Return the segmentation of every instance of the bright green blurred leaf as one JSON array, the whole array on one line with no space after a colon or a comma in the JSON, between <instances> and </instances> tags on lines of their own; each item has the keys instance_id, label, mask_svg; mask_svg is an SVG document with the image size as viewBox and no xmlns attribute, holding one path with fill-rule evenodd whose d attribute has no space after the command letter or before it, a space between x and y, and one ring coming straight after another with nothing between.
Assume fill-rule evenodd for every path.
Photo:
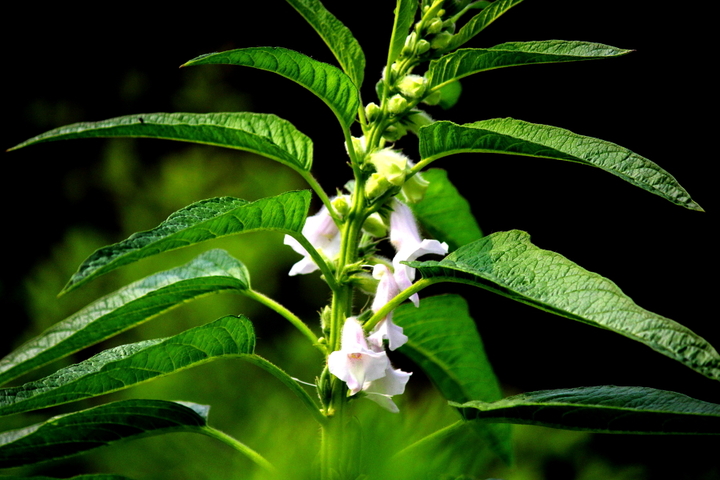
<instances>
[{"instance_id":1,"label":"bright green blurred leaf","mask_svg":"<svg viewBox=\"0 0 720 480\"><path fill-rule=\"evenodd\" d=\"M244 317L227 316L205 325L199 326L165 339L148 340L120 346L106 350L85 361L64 368L42 379L19 386L0 390L0 415L6 415L39 409L106 394L220 358L250 356L254 351L255 337L251 322Z\"/></svg>"},{"instance_id":2,"label":"bright green blurred leaf","mask_svg":"<svg viewBox=\"0 0 720 480\"><path fill-rule=\"evenodd\" d=\"M54 417L45 422L17 430L3 432L0 436L0 468L7 468L63 458L128 439L151 436L174 432L191 432L202 433L202 427L206 426L208 406L193 404L187 404L158 400L126 400L108 404L69 414ZM107 480L115 477L111 477L101 477Z\"/></svg>"},{"instance_id":3,"label":"bright green blurred leaf","mask_svg":"<svg viewBox=\"0 0 720 480\"><path fill-rule=\"evenodd\" d=\"M430 88L439 88L449 83L475 73L505 67L534 64L571 62L615 57L627 54L632 51L595 43L574 41L549 40L547 41L517 42L506 43L489 48L461 49L430 62L427 76Z\"/></svg>"},{"instance_id":4,"label":"bright green blurred leaf","mask_svg":"<svg viewBox=\"0 0 720 480\"><path fill-rule=\"evenodd\" d=\"M456 105L460 98L462 91L462 86L460 81L453 81L444 85L439 88L440 96L438 106L446 110L451 108Z\"/></svg>"},{"instance_id":5,"label":"bright green blurred leaf","mask_svg":"<svg viewBox=\"0 0 720 480\"><path fill-rule=\"evenodd\" d=\"M419 202L411 205L414 214L432 237L448 243L451 251L482 237L482 233L467 201L449 180L446 171L441 169L432 169L422 172L422 177L430 183L423 199Z\"/></svg>"},{"instance_id":6,"label":"bright green blurred leaf","mask_svg":"<svg viewBox=\"0 0 720 480\"><path fill-rule=\"evenodd\" d=\"M720 355L708 342L687 328L674 321L639 307L610 280L584 269L557 253L540 249L531 243L528 233L516 230L507 232L497 232L460 248L440 261L408 262L410 266L417 268L432 283L444 281L464 283L484 288L512 299L558 315L612 331L638 341L712 379L720 380Z\"/></svg>"},{"instance_id":7,"label":"bright green blurred leaf","mask_svg":"<svg viewBox=\"0 0 720 480\"><path fill-rule=\"evenodd\" d=\"M65 478L62 480L134 480L129 477L111 474L88 474ZM17 476L6 476L0 475L0 480L58 480L58 477L36 476L27 477L25 476L21 477Z\"/></svg>"},{"instance_id":8,"label":"bright green blurred leaf","mask_svg":"<svg viewBox=\"0 0 720 480\"><path fill-rule=\"evenodd\" d=\"M189 300L205 295L225 290L243 291L249 289L249 275L244 265L222 250L215 249L204 253L185 265L147 277L102 298L48 329L0 360L0 383L4 383L39 367L127 330Z\"/></svg>"},{"instance_id":9,"label":"bright green blurred leaf","mask_svg":"<svg viewBox=\"0 0 720 480\"><path fill-rule=\"evenodd\" d=\"M313 156L313 145L311 140L288 122L274 115L243 112L236 113L213 113L205 114L183 113L156 113L140 114L118 117L98 122L79 123L58 128L32 138L14 147L10 150L18 149L33 144L61 140L85 138L132 137L155 138L190 142L244 150L268 157L300 172L308 172L311 168Z\"/></svg>"},{"instance_id":10,"label":"bright green blurred leaf","mask_svg":"<svg viewBox=\"0 0 720 480\"><path fill-rule=\"evenodd\" d=\"M453 51L471 39L487 27L508 10L521 2L523 0L497 0L473 17L466 23L461 28L451 39L447 47L443 49L443 52Z\"/></svg>"},{"instance_id":11,"label":"bright green blurred leaf","mask_svg":"<svg viewBox=\"0 0 720 480\"><path fill-rule=\"evenodd\" d=\"M359 89L362 85L365 65L365 57L362 49L350 30L324 7L319 0L287 0L307 21L323 39L333 53L345 72Z\"/></svg>"},{"instance_id":12,"label":"bright green blurred leaf","mask_svg":"<svg viewBox=\"0 0 720 480\"><path fill-rule=\"evenodd\" d=\"M419 165L424 166L435 160L452 154L465 152L509 154L569 161L600 168L634 185L664 198L673 203L692 210L702 211L701 207L691 199L690 195L670 174L650 160L616 144L595 138L583 136L561 128L507 118L486 120L468 124L458 125L448 121L439 121L422 128L419 133L421 161Z\"/></svg>"},{"instance_id":13,"label":"bright green blurred leaf","mask_svg":"<svg viewBox=\"0 0 720 480\"><path fill-rule=\"evenodd\" d=\"M463 409L468 417L482 421L537 425L548 427L606 433L653 434L720 434L720 405L704 402L678 393L641 387L599 386L569 389L540 391L509 397L499 401L490 403L475 401L462 404L451 402L452 405Z\"/></svg>"},{"instance_id":14,"label":"bright green blurred leaf","mask_svg":"<svg viewBox=\"0 0 720 480\"><path fill-rule=\"evenodd\" d=\"M398 350L420 365L446 399L462 403L472 400L494 401L501 398L500 386L487 357L480 337L474 322L470 316L467 304L462 297L455 295L422 298L419 309L411 304L403 304L394 311L393 321L404 329L409 341ZM510 429L504 426L490 426L479 426L480 433L488 438L496 453L509 462L512 457Z\"/></svg>"},{"instance_id":15,"label":"bright green blurred leaf","mask_svg":"<svg viewBox=\"0 0 720 480\"><path fill-rule=\"evenodd\" d=\"M102 274L153 255L225 236L260 230L274 230L284 232L301 232L309 207L310 191L293 191L251 202L231 197L212 198L194 203L172 214L168 219L152 230L136 233L124 241L99 249L86 259L64 288L63 293L75 288Z\"/></svg>"},{"instance_id":16,"label":"bright green blurred leaf","mask_svg":"<svg viewBox=\"0 0 720 480\"><path fill-rule=\"evenodd\" d=\"M182 67L209 64L225 64L251 67L276 73L296 82L305 87L324 101L336 115L342 125L346 130L354 121L360 104L357 88L350 77L334 66L318 61L296 51L278 47L253 47L203 55L187 62Z\"/></svg>"}]
</instances>

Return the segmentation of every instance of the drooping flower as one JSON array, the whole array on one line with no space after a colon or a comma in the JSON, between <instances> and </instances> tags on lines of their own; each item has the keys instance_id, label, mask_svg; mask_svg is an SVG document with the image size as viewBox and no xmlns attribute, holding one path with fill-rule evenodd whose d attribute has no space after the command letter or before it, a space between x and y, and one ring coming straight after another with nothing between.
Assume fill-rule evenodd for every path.
<instances>
[{"instance_id":1,"label":"drooping flower","mask_svg":"<svg viewBox=\"0 0 720 480\"><path fill-rule=\"evenodd\" d=\"M363 390L368 399L372 400L393 413L397 413L400 410L392 400L392 395L399 395L403 393L406 385L412 373L406 372L388 367L385 372L384 376L376 380L368 382L364 385Z\"/></svg>"},{"instance_id":2,"label":"drooping flower","mask_svg":"<svg viewBox=\"0 0 720 480\"><path fill-rule=\"evenodd\" d=\"M401 292L391 270L385 264L376 264L373 268L373 277L379 280L378 286L376 292L371 308L373 312L376 312ZM383 348L383 340L388 339L390 350L395 350L407 342L408 338L403 332L403 329L392 322L392 311L385 318L378 323L368 337L368 340L373 348Z\"/></svg>"},{"instance_id":3,"label":"drooping flower","mask_svg":"<svg viewBox=\"0 0 720 480\"><path fill-rule=\"evenodd\" d=\"M377 351L368 346L362 326L355 317L349 317L343 326L341 338L341 349L330 354L328 358L328 368L331 373L347 384L351 395L356 394L373 381L383 377L390 366L390 362L384 349Z\"/></svg>"},{"instance_id":4,"label":"drooping flower","mask_svg":"<svg viewBox=\"0 0 720 480\"><path fill-rule=\"evenodd\" d=\"M416 221L412 212L408 206L397 199L393 199L392 205L393 211L390 217L390 241L395 248L397 252L393 259L394 278L401 291L411 286L415 278L415 269L401 263L403 261L413 261L423 255L428 254L446 255L448 251L447 243L431 239L421 239ZM415 305L419 306L419 298L416 293L411 299Z\"/></svg>"},{"instance_id":5,"label":"drooping flower","mask_svg":"<svg viewBox=\"0 0 720 480\"><path fill-rule=\"evenodd\" d=\"M319 252L329 260L333 260L339 255L341 239L338 228L324 205L319 212L314 215L307 218L302 230L302 234L315 248ZM314 272L318 267L305 249L301 246L299 242L290 236L286 235L283 243L289 246L295 251L304 256L301 260L295 263L290 270L289 275L305 274Z\"/></svg>"}]
</instances>

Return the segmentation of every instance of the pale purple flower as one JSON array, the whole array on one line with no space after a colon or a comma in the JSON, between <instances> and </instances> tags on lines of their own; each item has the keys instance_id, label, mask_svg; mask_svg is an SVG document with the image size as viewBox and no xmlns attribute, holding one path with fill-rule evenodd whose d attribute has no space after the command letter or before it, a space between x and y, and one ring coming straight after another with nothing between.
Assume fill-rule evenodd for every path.
<instances>
[{"instance_id":1,"label":"pale purple flower","mask_svg":"<svg viewBox=\"0 0 720 480\"><path fill-rule=\"evenodd\" d=\"M430 239L421 239L416 221L412 212L407 205L394 198L392 204L393 211L390 217L390 241L395 248L397 252L393 259L394 277L400 291L411 286L415 278L415 269L399 263L403 261L413 261L423 255L428 254L446 255L448 251L448 244ZM416 293L410 298L417 307L419 304L419 298Z\"/></svg>"},{"instance_id":2,"label":"pale purple flower","mask_svg":"<svg viewBox=\"0 0 720 480\"><path fill-rule=\"evenodd\" d=\"M395 350L407 342L408 337L403 334L403 329L392 322L392 311L385 318L378 323L368 337L368 340L373 348L383 348L383 340L388 339L390 350ZM371 307L372 311L376 312L401 292L393 274L387 266L382 264L376 264L373 268L373 277L379 280L377 289L374 300Z\"/></svg>"},{"instance_id":3,"label":"pale purple flower","mask_svg":"<svg viewBox=\"0 0 720 480\"><path fill-rule=\"evenodd\" d=\"M406 372L388 367L385 372L385 375L379 379L368 382L364 385L363 389L368 399L372 400L393 413L396 413L400 410L392 400L392 396L404 393L405 387L412 373Z\"/></svg>"},{"instance_id":4,"label":"pale purple flower","mask_svg":"<svg viewBox=\"0 0 720 480\"><path fill-rule=\"evenodd\" d=\"M339 255L341 239L340 233L336 225L325 206L323 206L319 212L314 215L307 218L302 230L302 234L315 248L320 253L329 260L333 260ZM318 269L318 267L307 252L300 244L297 240L288 235L285 235L284 244L289 246L304 257L293 265L289 273L290 276L311 273Z\"/></svg>"},{"instance_id":5,"label":"pale purple flower","mask_svg":"<svg viewBox=\"0 0 720 480\"><path fill-rule=\"evenodd\" d=\"M341 338L341 349L330 354L328 358L328 368L331 373L346 383L352 395L356 394L372 381L382 378L390 366L390 362L384 350L376 351L368 346L362 326L355 317L349 317L343 326Z\"/></svg>"}]
</instances>

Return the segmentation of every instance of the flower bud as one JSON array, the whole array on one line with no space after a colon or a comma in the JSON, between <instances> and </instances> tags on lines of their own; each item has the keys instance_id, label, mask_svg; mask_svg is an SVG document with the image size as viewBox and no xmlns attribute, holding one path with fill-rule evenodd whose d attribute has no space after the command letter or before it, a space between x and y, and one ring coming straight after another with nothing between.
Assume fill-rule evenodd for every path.
<instances>
[{"instance_id":1,"label":"flower bud","mask_svg":"<svg viewBox=\"0 0 720 480\"><path fill-rule=\"evenodd\" d=\"M438 18L433 18L429 23L427 27L427 33L430 34L436 34L440 32L443 28L443 21Z\"/></svg>"},{"instance_id":2,"label":"flower bud","mask_svg":"<svg viewBox=\"0 0 720 480\"><path fill-rule=\"evenodd\" d=\"M388 126L383 133L383 139L388 142L395 142L407 134L407 128L403 125L397 122L396 124Z\"/></svg>"},{"instance_id":3,"label":"flower bud","mask_svg":"<svg viewBox=\"0 0 720 480\"><path fill-rule=\"evenodd\" d=\"M349 213L350 209L350 195L340 195L332 200L332 204L336 211L343 217L344 217Z\"/></svg>"},{"instance_id":4,"label":"flower bud","mask_svg":"<svg viewBox=\"0 0 720 480\"><path fill-rule=\"evenodd\" d=\"M389 99L388 105L388 109L391 114L397 115L402 113L406 111L408 107L408 103L406 99L402 95L396 94Z\"/></svg>"},{"instance_id":5,"label":"flower bud","mask_svg":"<svg viewBox=\"0 0 720 480\"><path fill-rule=\"evenodd\" d=\"M375 167L378 174L387 179L388 182L396 186L400 186L404 181L408 163L408 158L400 152L389 148L385 148L376 152L371 155L369 160Z\"/></svg>"},{"instance_id":6,"label":"flower bud","mask_svg":"<svg viewBox=\"0 0 720 480\"><path fill-rule=\"evenodd\" d=\"M429 42L423 39L421 39L416 44L414 52L416 56L422 55L430 50L431 46Z\"/></svg>"},{"instance_id":7,"label":"flower bud","mask_svg":"<svg viewBox=\"0 0 720 480\"><path fill-rule=\"evenodd\" d=\"M378 212L375 212L367 218L362 227L364 231L373 236L379 238L383 237L387 235L387 226ZM371 291L374 293L375 289Z\"/></svg>"},{"instance_id":8,"label":"flower bud","mask_svg":"<svg viewBox=\"0 0 720 480\"><path fill-rule=\"evenodd\" d=\"M411 74L406 76L395 85L405 97L413 99L422 97L427 87L427 79L422 76Z\"/></svg>"},{"instance_id":9,"label":"flower bud","mask_svg":"<svg viewBox=\"0 0 720 480\"><path fill-rule=\"evenodd\" d=\"M417 109L413 109L409 114L402 119L403 124L406 128L412 132L417 135L420 128L430 124L434 122L431 116L425 112Z\"/></svg>"},{"instance_id":10,"label":"flower bud","mask_svg":"<svg viewBox=\"0 0 720 480\"><path fill-rule=\"evenodd\" d=\"M417 173L406 180L402 187L401 192L405 202L412 204L420 202L424 197L430 183L422 177L420 173Z\"/></svg>"},{"instance_id":11,"label":"flower bud","mask_svg":"<svg viewBox=\"0 0 720 480\"><path fill-rule=\"evenodd\" d=\"M372 102L371 102L365 107L365 111L367 119L370 122L374 121L382 111L378 105Z\"/></svg>"},{"instance_id":12,"label":"flower bud","mask_svg":"<svg viewBox=\"0 0 720 480\"><path fill-rule=\"evenodd\" d=\"M431 41L431 48L437 50L443 49L448 46L453 36L450 32L441 32L433 37Z\"/></svg>"}]
</instances>

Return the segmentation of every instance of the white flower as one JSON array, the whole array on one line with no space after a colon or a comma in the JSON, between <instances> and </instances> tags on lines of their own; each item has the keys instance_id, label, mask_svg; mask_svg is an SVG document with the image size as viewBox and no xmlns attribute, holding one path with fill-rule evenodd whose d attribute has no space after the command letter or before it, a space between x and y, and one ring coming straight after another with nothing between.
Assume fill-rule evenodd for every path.
<instances>
[{"instance_id":1,"label":"white flower","mask_svg":"<svg viewBox=\"0 0 720 480\"><path fill-rule=\"evenodd\" d=\"M307 218L302 230L302 234L315 248L320 253L328 259L333 260L339 255L341 239L339 231L337 227L325 206L323 206L320 211L316 214ZM286 235L283 243L289 246L298 253L305 257L294 264L289 273L290 276L311 273L319 268L314 262L306 250L301 246L299 242L290 236Z\"/></svg>"},{"instance_id":2,"label":"white flower","mask_svg":"<svg viewBox=\"0 0 720 480\"><path fill-rule=\"evenodd\" d=\"M385 372L385 376L373 381L368 382L364 385L363 390L366 394L367 398L377 403L388 410L394 413L399 412L398 408L391 398L394 395L399 395L403 393L406 385L412 373L406 372L388 367Z\"/></svg>"},{"instance_id":3,"label":"white flower","mask_svg":"<svg viewBox=\"0 0 720 480\"><path fill-rule=\"evenodd\" d=\"M341 343L341 349L330 354L328 358L328 368L331 373L347 384L351 395L356 394L372 381L377 380L385 376L387 370L390 366L390 362L384 350L376 351L368 346L362 326L355 317L351 317L346 320L342 330Z\"/></svg>"},{"instance_id":4,"label":"white flower","mask_svg":"<svg viewBox=\"0 0 720 480\"><path fill-rule=\"evenodd\" d=\"M393 212L390 217L390 240L397 252L393 260L394 278L401 291L411 286L415 278L415 269L399 263L403 261L413 261L423 255L428 254L447 255L449 246L444 242L428 239L421 239L415 219L410 208L395 198L392 203ZM411 299L415 305L419 306L419 298L416 293Z\"/></svg>"},{"instance_id":5,"label":"white flower","mask_svg":"<svg viewBox=\"0 0 720 480\"><path fill-rule=\"evenodd\" d=\"M373 348L383 348L383 340L388 339L390 350L395 350L407 342L408 337L403 334L403 329L392 322L392 311L385 318L378 323L368 337L368 340ZM390 269L386 265L378 264L373 267L373 277L379 280L377 289L374 300L371 307L372 311L376 312L401 292Z\"/></svg>"}]
</instances>

